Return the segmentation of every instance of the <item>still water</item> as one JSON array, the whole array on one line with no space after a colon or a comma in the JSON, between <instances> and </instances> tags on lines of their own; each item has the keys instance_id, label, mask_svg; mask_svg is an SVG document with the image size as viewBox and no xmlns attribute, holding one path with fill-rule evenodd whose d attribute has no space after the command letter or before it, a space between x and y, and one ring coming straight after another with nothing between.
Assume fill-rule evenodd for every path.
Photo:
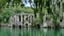
<instances>
[{"instance_id":1,"label":"still water","mask_svg":"<svg viewBox=\"0 0 64 36\"><path fill-rule=\"evenodd\" d=\"M40 29L34 28L24 28L18 29L20 28L16 28L12 29L14 28L5 27L1 27L0 30L0 36L64 36L64 29L57 30L53 29L41 28Z\"/></svg>"}]
</instances>

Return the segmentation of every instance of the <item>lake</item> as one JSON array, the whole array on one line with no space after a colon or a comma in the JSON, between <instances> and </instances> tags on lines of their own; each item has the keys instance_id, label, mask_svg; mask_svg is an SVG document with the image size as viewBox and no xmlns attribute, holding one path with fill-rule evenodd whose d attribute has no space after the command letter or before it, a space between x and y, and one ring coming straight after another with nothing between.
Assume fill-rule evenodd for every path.
<instances>
[{"instance_id":1,"label":"lake","mask_svg":"<svg viewBox=\"0 0 64 36\"><path fill-rule=\"evenodd\" d=\"M41 28L40 29L34 28L20 28L22 29L16 28L5 27L1 27L0 30L0 36L64 36L64 29L58 29L60 30L53 29Z\"/></svg>"}]
</instances>

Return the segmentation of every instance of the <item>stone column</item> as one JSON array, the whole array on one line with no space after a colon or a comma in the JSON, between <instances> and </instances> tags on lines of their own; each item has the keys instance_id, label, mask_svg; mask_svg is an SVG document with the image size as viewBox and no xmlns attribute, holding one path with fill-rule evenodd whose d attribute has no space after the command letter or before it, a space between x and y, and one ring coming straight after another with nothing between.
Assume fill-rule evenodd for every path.
<instances>
[{"instance_id":1,"label":"stone column","mask_svg":"<svg viewBox=\"0 0 64 36\"><path fill-rule=\"evenodd\" d=\"M21 15L19 15L19 22L21 22Z\"/></svg>"},{"instance_id":2,"label":"stone column","mask_svg":"<svg viewBox=\"0 0 64 36\"><path fill-rule=\"evenodd\" d=\"M29 16L29 24L31 21L31 16Z\"/></svg>"},{"instance_id":3,"label":"stone column","mask_svg":"<svg viewBox=\"0 0 64 36\"><path fill-rule=\"evenodd\" d=\"M34 18L32 14L32 21L33 23L33 18Z\"/></svg>"},{"instance_id":4,"label":"stone column","mask_svg":"<svg viewBox=\"0 0 64 36\"><path fill-rule=\"evenodd\" d=\"M23 25L24 23L24 15L22 15L22 20L23 18L22 23Z\"/></svg>"}]
</instances>

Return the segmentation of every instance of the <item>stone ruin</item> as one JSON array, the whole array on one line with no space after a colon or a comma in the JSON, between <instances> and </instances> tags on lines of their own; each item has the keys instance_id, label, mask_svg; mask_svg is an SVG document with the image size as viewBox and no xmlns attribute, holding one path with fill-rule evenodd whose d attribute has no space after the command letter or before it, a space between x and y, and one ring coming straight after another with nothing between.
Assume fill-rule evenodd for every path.
<instances>
[{"instance_id":1,"label":"stone ruin","mask_svg":"<svg viewBox=\"0 0 64 36\"><path fill-rule=\"evenodd\" d=\"M19 26L20 25L26 27L27 25L27 27L31 26L32 23L34 18L34 14L30 13L16 13L14 14L10 17L9 22L11 25Z\"/></svg>"}]
</instances>

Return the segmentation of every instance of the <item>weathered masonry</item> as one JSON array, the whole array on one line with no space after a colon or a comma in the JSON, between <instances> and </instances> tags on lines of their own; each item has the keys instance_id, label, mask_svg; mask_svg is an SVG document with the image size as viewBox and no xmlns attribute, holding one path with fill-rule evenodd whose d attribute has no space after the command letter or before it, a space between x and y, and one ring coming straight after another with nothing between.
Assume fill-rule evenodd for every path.
<instances>
[{"instance_id":1,"label":"weathered masonry","mask_svg":"<svg viewBox=\"0 0 64 36\"><path fill-rule=\"evenodd\" d=\"M13 14L10 18L9 21L11 25L20 26L18 25L25 26L29 26L27 27L31 26L32 23L34 18L34 14L30 13L17 13Z\"/></svg>"}]
</instances>

